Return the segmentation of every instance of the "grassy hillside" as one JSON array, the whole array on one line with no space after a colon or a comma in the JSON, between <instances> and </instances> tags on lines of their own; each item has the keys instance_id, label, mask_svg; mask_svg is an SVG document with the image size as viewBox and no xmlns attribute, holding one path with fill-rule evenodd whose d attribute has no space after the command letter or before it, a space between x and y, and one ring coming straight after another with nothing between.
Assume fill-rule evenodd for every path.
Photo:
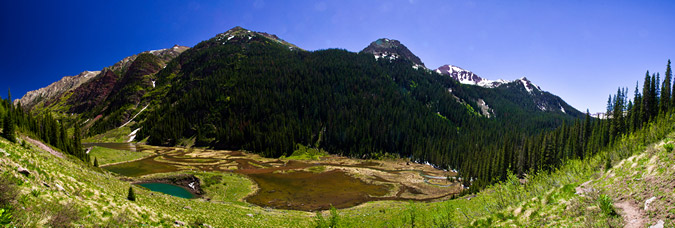
<instances>
[{"instance_id":1,"label":"grassy hillside","mask_svg":"<svg viewBox=\"0 0 675 228\"><path fill-rule=\"evenodd\" d=\"M59 158L29 143L23 146L0 139L0 163L2 192L0 201L4 215L10 214L11 218L0 216L0 222L26 226L56 226L67 224L90 226L139 226L143 224L154 226L171 226L178 221L191 226L206 224L216 227L312 227L333 225L339 227L451 227L459 226L600 227L631 225L642 227L663 221L666 227L673 225L675 192L673 193L675 156L672 149L675 126L675 117L662 117L639 132L623 138L612 147L584 160L569 160L558 169L521 179L512 175L504 182L492 186L477 194L442 202L419 202L377 201L346 209L321 212L321 219L314 213L263 208L246 203L242 199L255 190L254 183L240 175L228 173L190 172L159 174L153 177L171 176L181 174L192 174L199 178L206 193L203 198L188 200L145 190L134 186L137 201L126 200L130 182L120 180L118 176L86 164L71 156ZM19 167L27 169L30 175L19 174ZM10 194L16 188L17 195Z\"/></svg>"},{"instance_id":2,"label":"grassy hillside","mask_svg":"<svg viewBox=\"0 0 675 228\"><path fill-rule=\"evenodd\" d=\"M207 183L204 190L214 195L208 203L206 199L189 200L152 192L133 186L137 201L126 200L130 183L118 180L116 176L71 157L60 159L29 144L25 147L0 139L0 168L2 172L2 187L17 189L16 197L4 196L10 203L6 207L12 216L11 224L22 226L57 226L65 224L80 224L86 226L107 226L111 225L136 226L143 224L154 226L171 226L176 221L191 223L197 222L219 227L235 226L240 227L262 226L267 227L279 226L290 227L298 227L309 226L312 220L308 217L312 213L291 211L270 211L241 202L241 198L251 191L251 181L239 175L216 173L193 173L202 180L218 179ZM18 172L19 166L29 170L30 174L26 176ZM218 175L221 178L211 178Z\"/></svg>"}]
</instances>

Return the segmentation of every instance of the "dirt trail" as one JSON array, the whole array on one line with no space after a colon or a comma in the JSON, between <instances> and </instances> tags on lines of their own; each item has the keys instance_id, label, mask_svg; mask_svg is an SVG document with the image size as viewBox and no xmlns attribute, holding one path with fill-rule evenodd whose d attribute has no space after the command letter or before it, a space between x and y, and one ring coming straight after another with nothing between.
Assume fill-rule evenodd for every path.
<instances>
[{"instance_id":1,"label":"dirt trail","mask_svg":"<svg viewBox=\"0 0 675 228\"><path fill-rule=\"evenodd\" d=\"M43 150L47 151L53 155L56 156L60 158L64 158L63 154L62 153L55 150L41 142L37 140L32 139L26 136L23 137L23 138L32 144L36 145L37 146Z\"/></svg>"},{"instance_id":2,"label":"dirt trail","mask_svg":"<svg viewBox=\"0 0 675 228\"><path fill-rule=\"evenodd\" d=\"M628 201L625 201L617 203L616 202L615 206L622 209L622 212L620 213L626 222L624 227L627 228L638 228L643 227L644 223L645 223L644 218L644 217L640 211L640 210L639 206L635 205Z\"/></svg>"}]
</instances>

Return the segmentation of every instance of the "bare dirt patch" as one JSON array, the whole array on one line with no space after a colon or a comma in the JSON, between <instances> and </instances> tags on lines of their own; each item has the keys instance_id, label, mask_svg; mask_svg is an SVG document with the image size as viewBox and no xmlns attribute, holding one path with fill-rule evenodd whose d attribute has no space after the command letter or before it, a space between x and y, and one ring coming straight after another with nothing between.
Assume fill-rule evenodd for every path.
<instances>
[{"instance_id":1,"label":"bare dirt patch","mask_svg":"<svg viewBox=\"0 0 675 228\"><path fill-rule=\"evenodd\" d=\"M615 204L616 207L621 209L619 213L624 218L625 224L624 228L638 228L643 227L645 222L644 215L639 206L635 203L628 201L622 201Z\"/></svg>"},{"instance_id":2,"label":"bare dirt patch","mask_svg":"<svg viewBox=\"0 0 675 228\"><path fill-rule=\"evenodd\" d=\"M23 136L22 138L32 144L37 146L41 149L50 153L55 156L59 157L60 158L64 158L64 156L61 152L57 151L50 147L39 141L26 136Z\"/></svg>"}]
</instances>

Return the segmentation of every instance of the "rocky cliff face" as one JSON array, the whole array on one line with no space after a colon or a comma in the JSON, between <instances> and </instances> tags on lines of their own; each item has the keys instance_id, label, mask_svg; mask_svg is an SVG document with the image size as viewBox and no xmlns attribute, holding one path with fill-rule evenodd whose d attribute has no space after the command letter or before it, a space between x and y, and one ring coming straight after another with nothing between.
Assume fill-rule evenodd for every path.
<instances>
[{"instance_id":1,"label":"rocky cliff face","mask_svg":"<svg viewBox=\"0 0 675 228\"><path fill-rule=\"evenodd\" d=\"M20 103L24 108L31 109L37 105L42 104L57 97L66 92L78 87L82 84L94 78L99 75L101 71L85 71L75 76L66 76L58 81L53 83L46 87L36 90L27 92L22 98L14 101L15 104Z\"/></svg>"}]
</instances>

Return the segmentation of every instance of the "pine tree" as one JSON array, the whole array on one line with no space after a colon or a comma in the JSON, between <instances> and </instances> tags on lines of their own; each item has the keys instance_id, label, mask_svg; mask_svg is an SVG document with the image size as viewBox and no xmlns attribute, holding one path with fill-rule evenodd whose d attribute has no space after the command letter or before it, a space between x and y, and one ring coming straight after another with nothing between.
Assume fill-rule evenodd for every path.
<instances>
[{"instance_id":1,"label":"pine tree","mask_svg":"<svg viewBox=\"0 0 675 228\"><path fill-rule=\"evenodd\" d=\"M16 142L16 139L14 131L14 122L12 118L11 112L7 112L7 114L5 117L3 121L3 137L5 138L11 142Z\"/></svg>"},{"instance_id":2,"label":"pine tree","mask_svg":"<svg viewBox=\"0 0 675 228\"><path fill-rule=\"evenodd\" d=\"M668 60L667 68L664 77L663 85L661 89L660 108L661 112L666 112L670 110L671 98L671 78L672 76L670 70L670 60Z\"/></svg>"},{"instance_id":3,"label":"pine tree","mask_svg":"<svg viewBox=\"0 0 675 228\"><path fill-rule=\"evenodd\" d=\"M3 137L10 141L11 142L16 142L15 130L15 126L13 110L13 106L11 102L11 92L8 88L8 99L7 103L9 107L3 122Z\"/></svg>"},{"instance_id":4,"label":"pine tree","mask_svg":"<svg viewBox=\"0 0 675 228\"><path fill-rule=\"evenodd\" d=\"M79 125L77 123L73 124L75 125L73 135L73 142L72 140L73 147L72 145L74 155L82 160L83 160L84 156L81 154L83 153L82 150L81 140L80 131Z\"/></svg>"},{"instance_id":5,"label":"pine tree","mask_svg":"<svg viewBox=\"0 0 675 228\"><path fill-rule=\"evenodd\" d=\"M667 63L667 68L665 72L665 75L666 79L664 80L668 80L668 84L675 90L675 86L672 86L672 79L673 81L672 74L671 63L670 58ZM675 100L674 93L672 90L669 95L670 95L669 100L670 98L671 104L669 107L671 108L675 107Z\"/></svg>"},{"instance_id":6,"label":"pine tree","mask_svg":"<svg viewBox=\"0 0 675 228\"><path fill-rule=\"evenodd\" d=\"M658 82L656 80L656 74L652 74L650 86L650 105L649 116L650 120L654 118L658 112L658 99L657 86Z\"/></svg>"},{"instance_id":7,"label":"pine tree","mask_svg":"<svg viewBox=\"0 0 675 228\"><path fill-rule=\"evenodd\" d=\"M130 186L128 192L128 194L127 199L131 201L135 201L136 199L135 194L133 189L134 188Z\"/></svg>"},{"instance_id":8,"label":"pine tree","mask_svg":"<svg viewBox=\"0 0 675 228\"><path fill-rule=\"evenodd\" d=\"M584 142L582 146L584 146L585 147L588 143L588 141L591 135L591 127L590 118L591 120L590 114L588 108L587 110L584 121L584 129L582 139L583 137Z\"/></svg>"},{"instance_id":9,"label":"pine tree","mask_svg":"<svg viewBox=\"0 0 675 228\"><path fill-rule=\"evenodd\" d=\"M649 74L649 71L647 71L644 82L643 87L643 94L642 98L640 116L642 117L641 122L642 123L647 123L651 117L650 113L651 103L651 85L650 87L651 82L651 78Z\"/></svg>"},{"instance_id":10,"label":"pine tree","mask_svg":"<svg viewBox=\"0 0 675 228\"><path fill-rule=\"evenodd\" d=\"M638 83L637 81L634 94L633 109L633 114L631 115L630 124L630 131L633 132L640 128L641 124L642 116L642 106L641 101L642 103L642 97L640 93L639 94Z\"/></svg>"}]
</instances>

